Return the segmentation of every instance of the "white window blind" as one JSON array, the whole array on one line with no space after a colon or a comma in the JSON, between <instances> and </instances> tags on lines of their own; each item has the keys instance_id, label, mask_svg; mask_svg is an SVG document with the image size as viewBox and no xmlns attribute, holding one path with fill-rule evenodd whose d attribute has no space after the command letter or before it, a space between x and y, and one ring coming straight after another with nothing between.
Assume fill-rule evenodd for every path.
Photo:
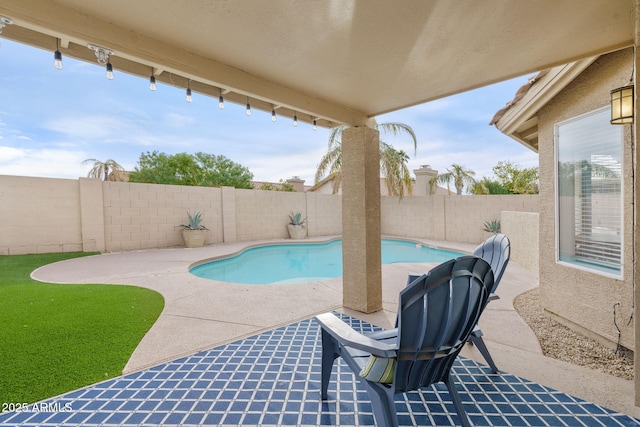
<instances>
[{"instance_id":1,"label":"white window blind","mask_svg":"<svg viewBox=\"0 0 640 427\"><path fill-rule=\"evenodd\" d=\"M556 125L557 169L557 200L558 260L565 262L616 274L621 273L621 254L623 217L622 206L622 151L623 135L621 126L612 126L609 121L609 109L604 109Z\"/></svg>"}]
</instances>

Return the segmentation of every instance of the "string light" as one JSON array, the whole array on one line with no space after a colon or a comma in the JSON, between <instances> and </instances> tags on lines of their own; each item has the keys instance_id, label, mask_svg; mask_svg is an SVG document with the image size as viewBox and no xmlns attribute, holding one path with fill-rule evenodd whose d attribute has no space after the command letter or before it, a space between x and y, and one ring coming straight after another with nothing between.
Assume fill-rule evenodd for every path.
<instances>
[{"instance_id":1,"label":"string light","mask_svg":"<svg viewBox=\"0 0 640 427\"><path fill-rule=\"evenodd\" d=\"M276 122L277 118L276 114L275 109L276 108L272 107L271 117L271 121L274 122Z\"/></svg>"},{"instance_id":2,"label":"string light","mask_svg":"<svg viewBox=\"0 0 640 427\"><path fill-rule=\"evenodd\" d=\"M106 75L107 79L112 80L114 79L114 76L112 64L109 62L107 62L106 67Z\"/></svg>"},{"instance_id":3,"label":"string light","mask_svg":"<svg viewBox=\"0 0 640 427\"><path fill-rule=\"evenodd\" d=\"M105 48L90 44L89 43L88 48L95 51L98 63L102 65L106 65L106 75L109 80L113 80L114 76L113 72L113 68L109 60L110 56L114 54L114 52Z\"/></svg>"},{"instance_id":4,"label":"string light","mask_svg":"<svg viewBox=\"0 0 640 427\"><path fill-rule=\"evenodd\" d=\"M186 92L186 102L191 103L192 101L192 92L190 86L190 79L188 82L188 86Z\"/></svg>"},{"instance_id":5,"label":"string light","mask_svg":"<svg viewBox=\"0 0 640 427\"><path fill-rule=\"evenodd\" d=\"M297 113L294 113L293 120L293 124L294 126L298 126L298 124Z\"/></svg>"},{"instance_id":6,"label":"string light","mask_svg":"<svg viewBox=\"0 0 640 427\"><path fill-rule=\"evenodd\" d=\"M149 79L149 87L151 91L156 91L157 88L156 83L156 79L153 73L153 69L152 67L152 72Z\"/></svg>"},{"instance_id":7,"label":"string light","mask_svg":"<svg viewBox=\"0 0 640 427\"><path fill-rule=\"evenodd\" d=\"M251 116L252 112L251 111L251 107L249 101L249 97L247 97L246 110L246 114L247 116Z\"/></svg>"},{"instance_id":8,"label":"string light","mask_svg":"<svg viewBox=\"0 0 640 427\"><path fill-rule=\"evenodd\" d=\"M222 94L222 90L220 87L219 103L218 105L220 109L224 109L224 99Z\"/></svg>"},{"instance_id":9,"label":"string light","mask_svg":"<svg viewBox=\"0 0 640 427\"><path fill-rule=\"evenodd\" d=\"M59 50L59 39L56 38L56 50L54 53L54 67L59 70L63 69L62 56L61 52Z\"/></svg>"}]
</instances>

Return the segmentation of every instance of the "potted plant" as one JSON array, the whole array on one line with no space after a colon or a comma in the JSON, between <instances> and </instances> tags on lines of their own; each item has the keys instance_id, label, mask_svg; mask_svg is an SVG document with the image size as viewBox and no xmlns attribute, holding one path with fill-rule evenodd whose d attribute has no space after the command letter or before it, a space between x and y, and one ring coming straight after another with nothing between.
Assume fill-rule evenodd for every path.
<instances>
[{"instance_id":1,"label":"potted plant","mask_svg":"<svg viewBox=\"0 0 640 427\"><path fill-rule=\"evenodd\" d=\"M182 227L182 234L186 248L203 247L204 245L208 230L205 226L201 224L202 220L202 212L196 212L192 215L188 210L187 214L188 218L188 224L182 224L178 227Z\"/></svg>"},{"instance_id":2,"label":"potted plant","mask_svg":"<svg viewBox=\"0 0 640 427\"><path fill-rule=\"evenodd\" d=\"M290 223L287 226L289 232L290 238L295 239L305 239L307 230L305 225L306 219L307 218L303 218L301 212L294 213L292 212L289 216Z\"/></svg>"}]
</instances>

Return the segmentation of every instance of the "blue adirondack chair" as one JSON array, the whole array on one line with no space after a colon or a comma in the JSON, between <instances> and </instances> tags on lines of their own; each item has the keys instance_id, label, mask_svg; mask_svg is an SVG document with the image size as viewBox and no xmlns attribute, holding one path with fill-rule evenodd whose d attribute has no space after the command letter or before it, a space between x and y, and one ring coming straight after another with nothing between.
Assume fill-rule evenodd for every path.
<instances>
[{"instance_id":1,"label":"blue adirondack chair","mask_svg":"<svg viewBox=\"0 0 640 427\"><path fill-rule=\"evenodd\" d=\"M479 257L464 256L441 264L427 273L413 280L400 292L398 312L398 327L365 335L358 333L331 312L315 317L322 329L322 359L321 396L324 401L328 398L327 392L333 364L336 358L342 357L364 385L372 402L374 417L378 426L398 426L394 400L394 395L422 388L441 381L446 385L463 427L471 425L460 399L450 372L455 359L466 342L488 300L493 284L493 273L488 263Z\"/></svg>"},{"instance_id":2,"label":"blue adirondack chair","mask_svg":"<svg viewBox=\"0 0 640 427\"><path fill-rule=\"evenodd\" d=\"M486 240L475 249L474 255L483 259L489 263L494 273L494 283L490 295L490 301L500 298L495 293L509 261L510 257L510 242L506 235L502 234L496 234ZM483 334L480 328L476 325L470 336L469 341L471 344L475 345L489 365L493 373L499 372L482 338Z\"/></svg>"}]
</instances>

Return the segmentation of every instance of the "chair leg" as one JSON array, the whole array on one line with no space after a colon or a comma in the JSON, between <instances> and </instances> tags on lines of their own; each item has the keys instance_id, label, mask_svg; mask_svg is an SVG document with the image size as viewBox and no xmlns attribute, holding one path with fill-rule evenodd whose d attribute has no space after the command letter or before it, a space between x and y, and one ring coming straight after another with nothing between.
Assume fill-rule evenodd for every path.
<instances>
[{"instance_id":1,"label":"chair leg","mask_svg":"<svg viewBox=\"0 0 640 427\"><path fill-rule=\"evenodd\" d=\"M337 345L332 336L323 329L322 332L322 352L321 375L321 400L327 400L328 398L327 392L332 370L333 364L336 358L339 357Z\"/></svg>"},{"instance_id":2,"label":"chair leg","mask_svg":"<svg viewBox=\"0 0 640 427\"><path fill-rule=\"evenodd\" d=\"M463 427L473 427L464 408L461 401L451 374L448 374L445 383L453 402L455 408L460 419L461 423Z\"/></svg>"},{"instance_id":3,"label":"chair leg","mask_svg":"<svg viewBox=\"0 0 640 427\"><path fill-rule=\"evenodd\" d=\"M365 380L363 380L367 389L372 405L375 422L378 427L398 427L397 413L396 412L394 395L390 389L385 389L381 386L373 385Z\"/></svg>"},{"instance_id":4,"label":"chair leg","mask_svg":"<svg viewBox=\"0 0 640 427\"><path fill-rule=\"evenodd\" d=\"M470 343L476 346L488 364L494 374L498 374L499 371L492 358L482 338L482 333L479 329L476 334L475 329L471 335L470 334L469 341Z\"/></svg>"}]
</instances>

